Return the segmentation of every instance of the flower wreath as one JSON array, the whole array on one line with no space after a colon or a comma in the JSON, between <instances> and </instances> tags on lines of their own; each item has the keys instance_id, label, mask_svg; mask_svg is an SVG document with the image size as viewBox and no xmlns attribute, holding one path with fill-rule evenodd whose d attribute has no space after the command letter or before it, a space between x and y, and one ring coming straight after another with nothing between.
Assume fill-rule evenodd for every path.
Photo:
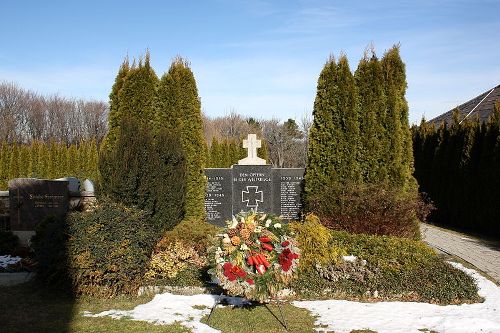
<instances>
[{"instance_id":1,"label":"flower wreath","mask_svg":"<svg viewBox=\"0 0 500 333\"><path fill-rule=\"evenodd\" d=\"M230 294L261 302L267 302L276 297L278 292L286 287L296 275L300 252L296 241L288 232L287 226L283 224L279 217L251 211L239 214L230 221L226 221L227 227L224 234L217 235L214 246L210 249L212 262L212 268L209 272L219 280L219 284Z\"/></svg>"}]
</instances>

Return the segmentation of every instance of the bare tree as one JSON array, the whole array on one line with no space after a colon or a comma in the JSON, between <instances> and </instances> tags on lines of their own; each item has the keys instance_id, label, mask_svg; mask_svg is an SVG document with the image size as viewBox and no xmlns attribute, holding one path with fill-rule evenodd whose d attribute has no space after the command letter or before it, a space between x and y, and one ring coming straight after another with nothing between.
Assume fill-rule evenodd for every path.
<instances>
[{"instance_id":1,"label":"bare tree","mask_svg":"<svg viewBox=\"0 0 500 333\"><path fill-rule=\"evenodd\" d=\"M107 124L108 105L100 101L93 101L75 100L53 95L45 97L28 90L24 90L13 83L0 82L0 139L9 142L20 142L27 143L33 140L53 140L69 144L85 139L96 139L99 143L106 134Z\"/></svg>"}]
</instances>

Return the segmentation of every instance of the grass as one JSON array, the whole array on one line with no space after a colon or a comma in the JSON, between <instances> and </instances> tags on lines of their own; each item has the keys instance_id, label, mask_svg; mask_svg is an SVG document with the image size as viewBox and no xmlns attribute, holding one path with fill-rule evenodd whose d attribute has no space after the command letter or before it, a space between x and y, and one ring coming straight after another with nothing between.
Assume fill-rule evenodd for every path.
<instances>
[{"instance_id":1,"label":"grass","mask_svg":"<svg viewBox=\"0 0 500 333\"><path fill-rule=\"evenodd\" d=\"M93 297L84 297L74 298L31 282L26 284L12 287L0 287L0 303L2 307L0 313L1 333L23 333L27 332L46 333L122 333L126 332L143 333L185 333L191 331L180 324L166 325L156 325L145 322L122 319L83 317L81 312L88 311L94 313L112 309L130 310L136 306L150 301L153 296L145 296L137 297L123 296L110 299L105 299ZM277 305L268 305L271 312L264 306L249 306L240 308L224 307L218 307L210 319L209 325L225 333L237 332L242 333L253 333L257 332L276 333L286 332L279 320L280 314ZM283 311L288 327L288 332L310 333L315 332L315 319L307 310L294 307L289 304L284 304ZM353 332L374 332L372 331L358 330ZM201 321L206 323L208 315Z\"/></svg>"},{"instance_id":2,"label":"grass","mask_svg":"<svg viewBox=\"0 0 500 333\"><path fill-rule=\"evenodd\" d=\"M247 306L239 308L223 307L225 308L216 308L212 315L208 324L212 327L220 330L225 333L258 332L275 333L282 333L286 331L282 324L279 309L277 305L268 305L268 307L261 305L256 306ZM289 332L311 333L315 332L314 318L307 310L297 308L289 304L284 304L282 308ZM207 316L201 321L207 323Z\"/></svg>"},{"instance_id":3,"label":"grass","mask_svg":"<svg viewBox=\"0 0 500 333\"><path fill-rule=\"evenodd\" d=\"M98 332L121 333L125 332L178 333L191 332L179 324L169 325L154 325L149 323L124 319L116 320L109 317L99 318L82 317L82 311L98 312L111 309L132 309L137 305L150 301L151 297L119 297L111 299L103 299L84 297L76 299L52 290L48 290L33 283L12 287L0 287L0 303L2 307L0 314L1 331L5 333L32 332L42 333L46 332L69 333L74 332L91 333Z\"/></svg>"}]
</instances>

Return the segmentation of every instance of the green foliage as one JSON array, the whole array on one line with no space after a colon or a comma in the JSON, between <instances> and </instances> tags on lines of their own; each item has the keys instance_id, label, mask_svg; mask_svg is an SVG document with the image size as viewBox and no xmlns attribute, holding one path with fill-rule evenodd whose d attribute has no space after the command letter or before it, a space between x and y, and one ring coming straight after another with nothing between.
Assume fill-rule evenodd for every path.
<instances>
[{"instance_id":1,"label":"green foliage","mask_svg":"<svg viewBox=\"0 0 500 333\"><path fill-rule=\"evenodd\" d=\"M159 81L155 73L150 64L150 57L148 52L144 61L140 60L137 66L133 66L127 70L126 67L120 69L117 80L123 75L122 71L128 71L120 88L119 82L115 82L119 86L114 88L118 89L118 108L117 117L122 118L126 116L136 118L142 125L149 126L153 125L155 110L156 92Z\"/></svg>"},{"instance_id":2,"label":"green foliage","mask_svg":"<svg viewBox=\"0 0 500 333\"><path fill-rule=\"evenodd\" d=\"M360 155L362 167L361 166L363 180L368 183L373 183L386 182L388 179L388 154L390 147L390 134L384 126L386 123L386 99L384 89L384 79L382 67L380 61L372 50L370 57L367 53L361 60L355 73L355 78L359 96L359 102L361 107L360 120L360 128L362 147L362 151Z\"/></svg>"},{"instance_id":3,"label":"green foliage","mask_svg":"<svg viewBox=\"0 0 500 333\"><path fill-rule=\"evenodd\" d=\"M181 150L179 138L176 134L163 129L158 132L156 140L152 137L152 133L134 117L124 116L119 129L119 134L114 149L110 151L103 149L100 156L100 169L103 185L103 193L108 195L115 200L129 206L136 206L152 213L151 221L157 227L159 232L172 228L179 223L184 215L185 185L185 160Z\"/></svg>"},{"instance_id":4,"label":"green foliage","mask_svg":"<svg viewBox=\"0 0 500 333\"><path fill-rule=\"evenodd\" d=\"M16 249L19 244L19 238L10 231L0 231L0 255L7 255L12 254L12 252Z\"/></svg>"},{"instance_id":5,"label":"green foliage","mask_svg":"<svg viewBox=\"0 0 500 333\"><path fill-rule=\"evenodd\" d=\"M338 262L341 256L346 254L345 250L341 247L332 247L331 244L332 236L329 230L321 224L319 218L314 215L310 214L305 218L304 222L299 222L291 223L290 226L291 230L296 234L296 238L299 244L302 253L299 264L302 270L313 270L316 263L325 264L325 263Z\"/></svg>"},{"instance_id":6,"label":"green foliage","mask_svg":"<svg viewBox=\"0 0 500 333\"><path fill-rule=\"evenodd\" d=\"M105 139L103 144L106 149L110 149L114 144L117 138L122 117L119 106L119 93L124 83L130 69L128 59L125 59L121 65L112 88L112 90L109 96L110 101L109 104L110 104L108 120L108 132Z\"/></svg>"},{"instance_id":7,"label":"green foliage","mask_svg":"<svg viewBox=\"0 0 500 333\"><path fill-rule=\"evenodd\" d=\"M413 128L413 142L415 154L415 176L420 186L421 191L427 193L434 203L437 209L430 215L430 221L458 228L464 228L493 236L500 237L500 225L497 220L500 215L500 154L500 102L497 101L495 111L487 122L481 123L479 119L466 119L460 123L457 112L454 116L454 122L450 125L442 124L437 127L422 120L421 125Z\"/></svg>"},{"instance_id":8,"label":"green foliage","mask_svg":"<svg viewBox=\"0 0 500 333\"><path fill-rule=\"evenodd\" d=\"M390 235L418 239L420 235L418 222L425 220L431 209L430 205L424 203L417 194L404 192L388 185L358 184L347 183L343 185L334 183L324 187L322 192L309 198L309 209L319 216L323 224L331 229L344 230L354 233L363 233L381 235Z\"/></svg>"},{"instance_id":9,"label":"green foliage","mask_svg":"<svg viewBox=\"0 0 500 333\"><path fill-rule=\"evenodd\" d=\"M430 248L421 242L397 237L350 234L344 231L331 231L329 245L332 252L337 255L340 248L350 255L356 256L358 261L366 260L365 269L371 273L360 279L355 279L352 275L335 281L324 278L315 270L316 262L312 268L301 270L297 281L293 282L292 288L297 292L299 297L313 298L334 297L362 299L373 297L375 290L381 299L399 299L417 301L427 301L446 304L468 301L478 301L477 288L472 277L446 263ZM307 251L315 251L314 247L302 247L302 257L308 256ZM324 263L323 266L340 267L338 262ZM299 233L301 225L297 223L295 227Z\"/></svg>"},{"instance_id":10,"label":"green foliage","mask_svg":"<svg viewBox=\"0 0 500 333\"><path fill-rule=\"evenodd\" d=\"M43 282L60 284L64 280L70 283L75 293L82 294L110 296L122 293L132 293L140 286L142 278L149 261L149 257L158 237L157 231L149 221L150 217L146 212L131 208L102 199L97 209L93 212L69 214L66 220L60 221L49 219L41 224L33 241L35 251L39 264L39 269L37 275Z\"/></svg>"},{"instance_id":11,"label":"green foliage","mask_svg":"<svg viewBox=\"0 0 500 333\"><path fill-rule=\"evenodd\" d=\"M399 46L395 46L386 52L382 60L378 59L373 50L368 51L360 61L354 75L351 72L346 57L342 55L337 64L331 58L320 73L313 114L314 118L309 137L309 148L305 179L305 203L308 210L319 215L322 221L330 227L359 232L396 235L408 237L418 237L418 213L423 210L417 197L417 185L413 175L413 159L411 137L408 122L408 106L405 98L406 84L405 65L399 56Z\"/></svg>"},{"instance_id":12,"label":"green foliage","mask_svg":"<svg viewBox=\"0 0 500 333\"><path fill-rule=\"evenodd\" d=\"M29 144L9 144L5 142L1 142L0 159L0 189L7 189L8 181L14 178L33 177L38 178L53 179L70 176L78 178L82 181L87 178L92 180L99 189L99 178L97 162L98 148L94 139L90 141L83 141L69 145L68 147L65 143L34 141Z\"/></svg>"},{"instance_id":13,"label":"green foliage","mask_svg":"<svg viewBox=\"0 0 500 333\"><path fill-rule=\"evenodd\" d=\"M195 248L200 254L204 254L207 248L211 243L211 237L215 236L216 233L220 231L220 228L213 225L203 220L189 219L185 219L171 230L167 231L159 245L166 244L179 240Z\"/></svg>"},{"instance_id":14,"label":"green foliage","mask_svg":"<svg viewBox=\"0 0 500 333\"><path fill-rule=\"evenodd\" d=\"M194 76L187 62L181 58L174 60L168 72L163 75L159 85L156 103L155 128L165 128L178 130L182 147L186 160L186 193L185 210L187 218L203 218L205 214L204 202L206 181L204 175L205 159L203 130L201 112L201 105Z\"/></svg>"},{"instance_id":15,"label":"green foliage","mask_svg":"<svg viewBox=\"0 0 500 333\"><path fill-rule=\"evenodd\" d=\"M389 183L404 191L415 192L417 188L417 184L415 178L413 177L414 167L412 148L412 135L409 126L408 116L409 110L405 95L407 86L405 69L405 65L400 56L399 45L395 45L385 53L381 61L384 77L385 91L387 112L384 127L389 135L388 166L387 164Z\"/></svg>"},{"instance_id":16,"label":"green foliage","mask_svg":"<svg viewBox=\"0 0 500 333\"><path fill-rule=\"evenodd\" d=\"M360 179L358 162L359 142L359 131L356 87L346 56L341 56L338 65L331 57L324 67L319 77L317 91L313 113L314 118L310 133L308 158L305 179L305 190L308 198L322 191L323 185L333 182L341 182Z\"/></svg>"}]
</instances>

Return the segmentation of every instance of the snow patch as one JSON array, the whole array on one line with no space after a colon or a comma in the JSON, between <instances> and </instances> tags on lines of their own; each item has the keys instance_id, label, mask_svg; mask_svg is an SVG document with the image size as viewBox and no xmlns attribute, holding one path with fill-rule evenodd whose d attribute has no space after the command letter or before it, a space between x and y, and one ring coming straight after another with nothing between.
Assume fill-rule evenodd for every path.
<instances>
[{"instance_id":1,"label":"snow patch","mask_svg":"<svg viewBox=\"0 0 500 333\"><path fill-rule=\"evenodd\" d=\"M350 256L344 256L342 257L344 261L349 262L355 262L357 259L357 257L353 255L348 255Z\"/></svg>"},{"instance_id":2,"label":"snow patch","mask_svg":"<svg viewBox=\"0 0 500 333\"><path fill-rule=\"evenodd\" d=\"M479 295L486 299L483 303L441 306L427 303L407 302L388 302L366 303L338 300L310 301L298 301L291 303L296 307L308 309L314 315L318 316L316 324L324 326L316 330L321 331L350 332L356 329L368 329L383 333L421 333L423 329L449 333L472 333L476 332L487 333L500 333L500 288L472 269L468 269L457 263L450 263L455 267L464 271L475 279L479 289ZM207 333L220 332L200 322L201 318L209 313L219 296L203 294L187 296L164 293L155 296L153 300L129 311L119 310L110 310L95 314L86 311L83 316L94 317L100 317L109 316L113 318L125 318L134 320L145 321L156 324L172 324L177 321L196 332ZM243 299L236 297L224 297L225 301L231 305L240 306L249 303Z\"/></svg>"},{"instance_id":3,"label":"snow patch","mask_svg":"<svg viewBox=\"0 0 500 333\"><path fill-rule=\"evenodd\" d=\"M14 257L9 256L11 255L2 255L4 256L0 256L0 267L2 268L6 268L10 265L16 264L21 261L21 258L16 256Z\"/></svg>"},{"instance_id":4,"label":"snow patch","mask_svg":"<svg viewBox=\"0 0 500 333\"><path fill-rule=\"evenodd\" d=\"M129 311L121 310L110 310L95 314L86 311L82 314L87 317L102 317L109 316L115 319L125 318L140 321L145 321L156 324L171 324L178 322L195 332L206 333L215 333L220 331L200 322L203 317L209 314L211 309L220 296L214 295L202 294L190 296L176 295L169 293L164 293L155 296L151 302L140 305ZM229 304L235 306L242 306L249 303L242 298L236 297L225 297L224 295L223 300Z\"/></svg>"},{"instance_id":5,"label":"snow patch","mask_svg":"<svg viewBox=\"0 0 500 333\"><path fill-rule=\"evenodd\" d=\"M325 325L318 331L331 330L340 333L358 329L369 329L381 333L385 332L390 333L421 333L423 329L452 333L468 333L481 332L500 333L500 288L474 270L468 269L457 263L450 263L455 267L464 271L475 279L478 286L478 293L486 300L482 303L443 306L426 303L408 302L388 302L366 303L338 300L310 301L300 301L292 302L295 306L306 309L318 316L316 325Z\"/></svg>"}]
</instances>

